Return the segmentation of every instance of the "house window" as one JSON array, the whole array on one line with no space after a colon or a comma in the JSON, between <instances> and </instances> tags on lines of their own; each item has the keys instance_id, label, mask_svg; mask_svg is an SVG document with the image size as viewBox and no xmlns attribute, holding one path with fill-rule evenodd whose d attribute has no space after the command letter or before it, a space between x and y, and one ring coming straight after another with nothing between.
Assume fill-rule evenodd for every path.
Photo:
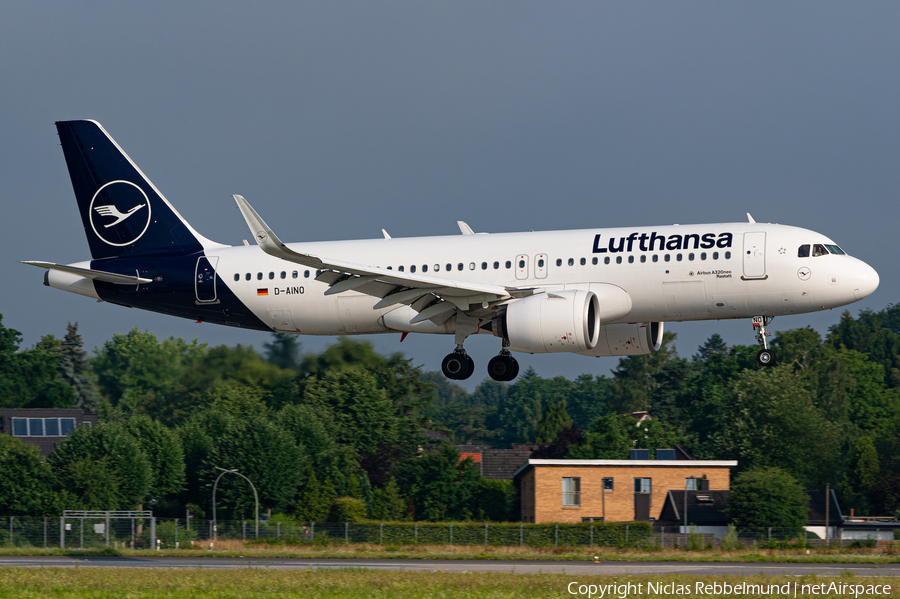
<instances>
[{"instance_id":1,"label":"house window","mask_svg":"<svg viewBox=\"0 0 900 599\"><path fill-rule=\"evenodd\" d=\"M562 480L562 505L565 507L580 507L580 477L564 477Z\"/></svg>"},{"instance_id":2,"label":"house window","mask_svg":"<svg viewBox=\"0 0 900 599\"><path fill-rule=\"evenodd\" d=\"M651 494L651 478L634 478L634 493L639 494Z\"/></svg>"},{"instance_id":3,"label":"house window","mask_svg":"<svg viewBox=\"0 0 900 599\"><path fill-rule=\"evenodd\" d=\"M606 491L614 491L614 480L612 477L602 478L603 490Z\"/></svg>"}]
</instances>

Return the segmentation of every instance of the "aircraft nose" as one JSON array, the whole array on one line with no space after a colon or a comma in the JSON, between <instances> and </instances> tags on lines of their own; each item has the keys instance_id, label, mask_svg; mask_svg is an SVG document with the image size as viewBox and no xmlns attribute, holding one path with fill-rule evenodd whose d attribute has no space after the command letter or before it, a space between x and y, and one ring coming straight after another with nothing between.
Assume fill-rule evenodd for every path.
<instances>
[{"instance_id":1,"label":"aircraft nose","mask_svg":"<svg viewBox=\"0 0 900 599\"><path fill-rule=\"evenodd\" d=\"M853 279L854 283L854 293L857 300L860 300L872 294L878 287L880 280L878 273L872 267L865 263L860 261L859 265L855 266Z\"/></svg>"}]
</instances>

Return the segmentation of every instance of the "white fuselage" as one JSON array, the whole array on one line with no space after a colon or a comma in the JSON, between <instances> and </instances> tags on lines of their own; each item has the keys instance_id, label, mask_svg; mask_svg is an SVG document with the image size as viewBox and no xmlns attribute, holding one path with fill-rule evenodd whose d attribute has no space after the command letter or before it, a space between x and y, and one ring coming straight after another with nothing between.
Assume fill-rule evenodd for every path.
<instances>
[{"instance_id":1,"label":"white fuselage","mask_svg":"<svg viewBox=\"0 0 900 599\"><path fill-rule=\"evenodd\" d=\"M541 289L589 288L592 283L618 286L631 297L631 311L603 323L728 319L797 314L840 307L868 296L878 285L878 274L864 262L845 254L798 257L799 246L835 243L819 233L797 227L759 223L716 224L404 238L289 244L296 251L365 263L376 266L510 287L533 287ZM263 253L258 247L238 247L207 251L220 281L273 330L313 335L329 335L411 331L453 333L452 321L442 327L409 325L409 306L372 309L379 298L352 291L326 296L327 283L316 281L316 271Z\"/></svg>"}]
</instances>

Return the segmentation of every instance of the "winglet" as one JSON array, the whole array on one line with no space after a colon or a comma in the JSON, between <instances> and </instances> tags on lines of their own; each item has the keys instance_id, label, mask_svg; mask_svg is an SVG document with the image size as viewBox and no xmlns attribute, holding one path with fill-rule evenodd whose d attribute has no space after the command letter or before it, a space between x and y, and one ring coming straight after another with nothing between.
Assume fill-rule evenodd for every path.
<instances>
[{"instance_id":1,"label":"winglet","mask_svg":"<svg viewBox=\"0 0 900 599\"><path fill-rule=\"evenodd\" d=\"M315 267L321 264L321 260L314 256L300 254L289 249L285 245L246 200L243 196L235 194L233 196L259 247L266 253L273 256L286 259Z\"/></svg>"},{"instance_id":2,"label":"winglet","mask_svg":"<svg viewBox=\"0 0 900 599\"><path fill-rule=\"evenodd\" d=\"M463 221L456 221L462 235L473 235L474 233L473 229L469 225Z\"/></svg>"}]
</instances>

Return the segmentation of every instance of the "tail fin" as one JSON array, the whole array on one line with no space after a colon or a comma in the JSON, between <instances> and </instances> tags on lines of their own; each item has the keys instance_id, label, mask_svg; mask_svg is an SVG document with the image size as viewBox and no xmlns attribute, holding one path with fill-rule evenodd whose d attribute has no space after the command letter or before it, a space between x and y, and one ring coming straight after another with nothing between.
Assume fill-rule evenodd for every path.
<instances>
[{"instance_id":1,"label":"tail fin","mask_svg":"<svg viewBox=\"0 0 900 599\"><path fill-rule=\"evenodd\" d=\"M108 134L98 122L90 120L56 122L56 124L93 259L145 255L191 254L218 245L201 236L186 222Z\"/></svg>"}]
</instances>

